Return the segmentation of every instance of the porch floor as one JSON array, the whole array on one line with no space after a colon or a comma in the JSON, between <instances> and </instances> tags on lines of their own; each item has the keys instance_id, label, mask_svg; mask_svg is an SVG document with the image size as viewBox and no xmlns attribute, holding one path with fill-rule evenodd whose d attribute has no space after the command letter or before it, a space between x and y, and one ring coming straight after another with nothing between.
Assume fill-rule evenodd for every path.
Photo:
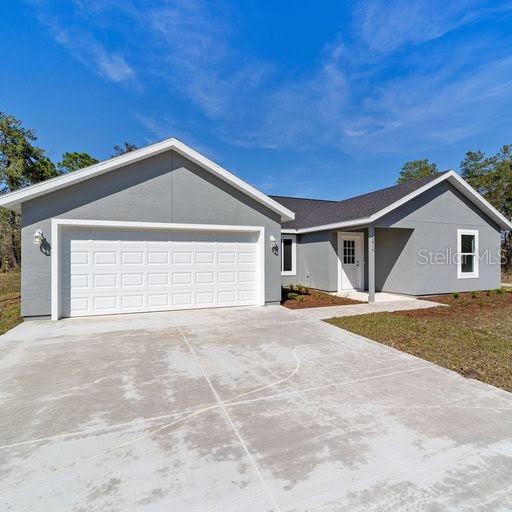
<instances>
[{"instance_id":1,"label":"porch floor","mask_svg":"<svg viewBox=\"0 0 512 512\"><path fill-rule=\"evenodd\" d=\"M416 298L413 296L396 294L385 292L375 292L375 302L377 303L394 302L403 300L406 301L414 300ZM346 297L350 299L364 302L368 302L368 291L346 291L348 292L336 293L330 293L333 295L340 297Z\"/></svg>"}]
</instances>

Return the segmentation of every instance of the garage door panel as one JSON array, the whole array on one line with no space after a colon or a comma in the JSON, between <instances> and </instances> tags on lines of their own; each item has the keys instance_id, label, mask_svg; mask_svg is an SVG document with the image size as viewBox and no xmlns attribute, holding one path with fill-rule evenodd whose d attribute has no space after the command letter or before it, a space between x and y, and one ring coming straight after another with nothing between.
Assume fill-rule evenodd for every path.
<instances>
[{"instance_id":1,"label":"garage door panel","mask_svg":"<svg viewBox=\"0 0 512 512\"><path fill-rule=\"evenodd\" d=\"M192 264L192 252L188 251L173 251L172 254L172 263L175 264L185 264L189 265Z\"/></svg>"},{"instance_id":2,"label":"garage door panel","mask_svg":"<svg viewBox=\"0 0 512 512\"><path fill-rule=\"evenodd\" d=\"M121 309L142 309L144 306L144 299L143 295L125 295L121 297Z\"/></svg>"},{"instance_id":3,"label":"garage door panel","mask_svg":"<svg viewBox=\"0 0 512 512\"><path fill-rule=\"evenodd\" d=\"M143 286L144 282L144 275L142 272L132 273L127 273L121 272L121 282L123 288L132 287L139 287Z\"/></svg>"},{"instance_id":4,"label":"garage door panel","mask_svg":"<svg viewBox=\"0 0 512 512\"><path fill-rule=\"evenodd\" d=\"M257 244L255 234L232 233L150 232L106 229L94 230L69 229L65 231L63 239L62 298L64 316L75 316L142 311L149 311L256 304L258 299Z\"/></svg>"}]
</instances>

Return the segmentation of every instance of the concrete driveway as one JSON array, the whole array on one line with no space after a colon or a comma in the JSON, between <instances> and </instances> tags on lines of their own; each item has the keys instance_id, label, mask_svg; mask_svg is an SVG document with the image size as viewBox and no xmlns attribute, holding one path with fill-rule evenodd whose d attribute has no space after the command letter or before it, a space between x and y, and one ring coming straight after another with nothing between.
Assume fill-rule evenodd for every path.
<instances>
[{"instance_id":1,"label":"concrete driveway","mask_svg":"<svg viewBox=\"0 0 512 512\"><path fill-rule=\"evenodd\" d=\"M489 511L512 510L512 394L464 378L434 365L279 307L183 312L26 323L0 338L0 506L3 511L173 511L199 512L384 511Z\"/></svg>"}]
</instances>

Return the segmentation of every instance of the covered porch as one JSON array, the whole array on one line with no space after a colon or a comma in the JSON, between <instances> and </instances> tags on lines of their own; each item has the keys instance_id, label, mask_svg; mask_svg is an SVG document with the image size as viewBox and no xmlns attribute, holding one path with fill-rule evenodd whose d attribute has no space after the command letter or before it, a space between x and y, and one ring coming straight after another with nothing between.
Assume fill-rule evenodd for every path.
<instances>
[{"instance_id":1,"label":"covered porch","mask_svg":"<svg viewBox=\"0 0 512 512\"><path fill-rule=\"evenodd\" d=\"M372 225L363 225L335 232L337 252L338 274L337 295L342 295L359 300L374 302L384 302L410 299L414 294L416 256L413 235L414 229L379 227Z\"/></svg>"}]
</instances>

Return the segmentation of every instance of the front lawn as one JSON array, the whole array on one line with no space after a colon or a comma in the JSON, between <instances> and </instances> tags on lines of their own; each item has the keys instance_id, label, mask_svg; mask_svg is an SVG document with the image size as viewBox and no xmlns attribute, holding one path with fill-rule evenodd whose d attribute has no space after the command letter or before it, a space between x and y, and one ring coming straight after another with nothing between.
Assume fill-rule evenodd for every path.
<instances>
[{"instance_id":1,"label":"front lawn","mask_svg":"<svg viewBox=\"0 0 512 512\"><path fill-rule=\"evenodd\" d=\"M333 306L357 304L361 304L362 302L350 299L346 297L339 297L322 292L299 285L287 287L282 287L282 297L281 304L290 309L297 309L318 307Z\"/></svg>"},{"instance_id":2,"label":"front lawn","mask_svg":"<svg viewBox=\"0 0 512 512\"><path fill-rule=\"evenodd\" d=\"M334 318L327 321L334 325L456 371L463 375L512 391L512 289L500 293L496 291L438 296L425 298L450 305L446 307L388 313L376 313L352 317Z\"/></svg>"},{"instance_id":3,"label":"front lawn","mask_svg":"<svg viewBox=\"0 0 512 512\"><path fill-rule=\"evenodd\" d=\"M20 272L9 272L11 273L0 274L0 335L4 333L18 324L22 321L20 314Z\"/></svg>"}]
</instances>

